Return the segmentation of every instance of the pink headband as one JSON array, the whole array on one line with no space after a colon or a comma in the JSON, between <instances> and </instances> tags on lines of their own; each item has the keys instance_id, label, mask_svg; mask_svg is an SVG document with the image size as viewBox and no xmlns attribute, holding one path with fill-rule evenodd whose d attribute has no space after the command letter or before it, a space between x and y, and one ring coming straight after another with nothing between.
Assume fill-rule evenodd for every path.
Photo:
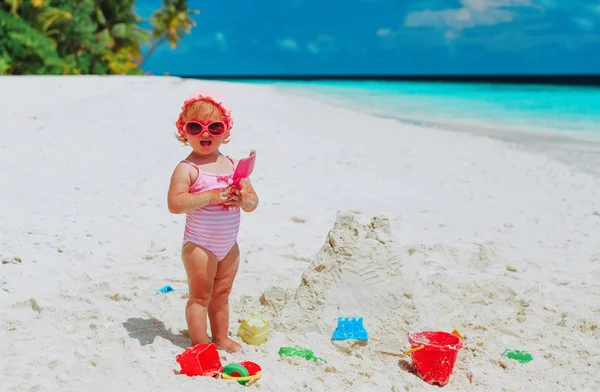
<instances>
[{"instance_id":1,"label":"pink headband","mask_svg":"<svg viewBox=\"0 0 600 392\"><path fill-rule=\"evenodd\" d=\"M220 98L219 94L204 88L199 88L185 101L181 109L181 112L176 123L177 128L180 134L183 136L183 128L184 122L182 118L183 113L188 106L197 101L203 101L211 103L220 110L225 119L225 124L228 131L232 128L233 124L231 116L231 110L224 104Z\"/></svg>"}]
</instances>

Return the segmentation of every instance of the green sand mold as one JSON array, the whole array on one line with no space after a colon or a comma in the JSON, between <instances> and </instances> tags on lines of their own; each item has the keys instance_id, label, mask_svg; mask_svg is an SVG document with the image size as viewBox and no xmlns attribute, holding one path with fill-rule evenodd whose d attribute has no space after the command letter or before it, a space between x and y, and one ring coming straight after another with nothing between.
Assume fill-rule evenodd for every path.
<instances>
[{"instance_id":1,"label":"green sand mold","mask_svg":"<svg viewBox=\"0 0 600 392\"><path fill-rule=\"evenodd\" d=\"M302 347L298 346L292 347L281 347L279 350L279 356L298 357L304 358L307 360L312 360L316 362L318 360L324 361L323 359L315 356L312 350L306 349Z\"/></svg>"},{"instance_id":2,"label":"green sand mold","mask_svg":"<svg viewBox=\"0 0 600 392\"><path fill-rule=\"evenodd\" d=\"M515 350L506 349L502 354L502 355L514 360L515 360L523 364L529 362L533 360L533 356L529 353L527 351Z\"/></svg>"}]
</instances>

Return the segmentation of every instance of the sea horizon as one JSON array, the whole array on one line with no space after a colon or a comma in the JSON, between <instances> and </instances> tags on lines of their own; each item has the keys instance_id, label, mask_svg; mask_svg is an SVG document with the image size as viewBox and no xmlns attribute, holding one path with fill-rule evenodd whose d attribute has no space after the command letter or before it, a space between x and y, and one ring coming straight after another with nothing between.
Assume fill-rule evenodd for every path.
<instances>
[{"instance_id":1,"label":"sea horizon","mask_svg":"<svg viewBox=\"0 0 600 392\"><path fill-rule=\"evenodd\" d=\"M309 73L305 74L219 74L191 75L171 74L174 76L189 79L228 81L297 82L309 82L314 81L323 82L334 81L357 82L372 81L395 82L419 82L442 83L482 83L528 85L581 86L600 88L600 74L580 73L520 73L490 74L486 73L460 74L326 74Z\"/></svg>"}]
</instances>

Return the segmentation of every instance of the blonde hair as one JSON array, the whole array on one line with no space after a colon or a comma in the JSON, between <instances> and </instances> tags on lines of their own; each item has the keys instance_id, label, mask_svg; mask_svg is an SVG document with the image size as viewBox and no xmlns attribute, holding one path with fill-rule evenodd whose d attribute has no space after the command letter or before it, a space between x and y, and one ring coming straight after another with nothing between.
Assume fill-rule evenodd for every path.
<instances>
[{"instance_id":1,"label":"blonde hair","mask_svg":"<svg viewBox=\"0 0 600 392\"><path fill-rule=\"evenodd\" d=\"M182 144L189 145L185 132L182 128L185 122L195 120L202 120L223 121L226 125L228 124L226 115L223 112L221 108L210 101L204 100L197 100L184 107L176 123L177 129L175 136ZM228 128L225 133L225 137L222 143L225 144L229 143L230 129Z\"/></svg>"}]
</instances>

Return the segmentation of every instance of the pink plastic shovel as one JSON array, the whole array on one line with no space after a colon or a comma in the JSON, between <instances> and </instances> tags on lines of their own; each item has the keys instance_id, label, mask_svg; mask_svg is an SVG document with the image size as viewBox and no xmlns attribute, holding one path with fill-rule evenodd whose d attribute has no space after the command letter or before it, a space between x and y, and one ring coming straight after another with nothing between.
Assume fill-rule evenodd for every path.
<instances>
[{"instance_id":1,"label":"pink plastic shovel","mask_svg":"<svg viewBox=\"0 0 600 392\"><path fill-rule=\"evenodd\" d=\"M240 182L242 178L248 178L251 174L254 168L255 161L256 155L256 151L251 149L249 156L245 158L240 159L237 165L235 172L234 171L232 186L236 187L237 189L241 189Z\"/></svg>"}]
</instances>

